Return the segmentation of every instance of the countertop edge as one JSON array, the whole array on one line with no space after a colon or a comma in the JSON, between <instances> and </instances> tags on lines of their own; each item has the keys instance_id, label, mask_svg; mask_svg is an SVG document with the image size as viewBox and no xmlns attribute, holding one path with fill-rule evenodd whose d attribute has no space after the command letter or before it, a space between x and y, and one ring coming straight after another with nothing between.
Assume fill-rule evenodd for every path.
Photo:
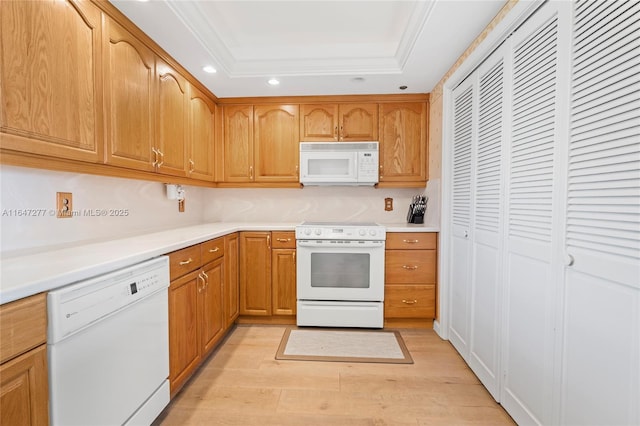
<instances>
[{"instance_id":1,"label":"countertop edge","mask_svg":"<svg viewBox=\"0 0 640 426\"><path fill-rule=\"evenodd\" d=\"M298 223L223 223L217 222L177 228L172 230L152 233L91 244L77 246L62 250L58 250L17 257L3 258L1 262L0 305L64 286L125 267L193 245L239 231L293 231ZM380 224L389 232L438 232L438 228L411 224Z\"/></svg>"}]
</instances>

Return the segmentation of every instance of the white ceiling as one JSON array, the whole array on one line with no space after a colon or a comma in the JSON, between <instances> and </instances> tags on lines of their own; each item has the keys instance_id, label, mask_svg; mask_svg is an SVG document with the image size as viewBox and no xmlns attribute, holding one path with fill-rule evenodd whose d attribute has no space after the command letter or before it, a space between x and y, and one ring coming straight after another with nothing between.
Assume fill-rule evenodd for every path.
<instances>
[{"instance_id":1,"label":"white ceiling","mask_svg":"<svg viewBox=\"0 0 640 426\"><path fill-rule=\"evenodd\" d=\"M219 98L236 97L363 94L428 93L503 6L507 0L349 0L287 0L283 1L261 0L154 0L146 2L127 0L111 0L113 4L154 40ZM202 68L211 64L218 73L206 74ZM266 83L271 78L277 78L281 83L275 87ZM404 91L398 86L408 86Z\"/></svg>"}]
</instances>

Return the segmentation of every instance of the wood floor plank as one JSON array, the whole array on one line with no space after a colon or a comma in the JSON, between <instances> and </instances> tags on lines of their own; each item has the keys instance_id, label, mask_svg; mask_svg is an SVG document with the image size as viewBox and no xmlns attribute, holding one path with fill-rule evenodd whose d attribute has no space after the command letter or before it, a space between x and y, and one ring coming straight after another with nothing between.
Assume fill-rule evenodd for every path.
<instances>
[{"instance_id":1,"label":"wood floor plank","mask_svg":"<svg viewBox=\"0 0 640 426\"><path fill-rule=\"evenodd\" d=\"M172 401L159 418L154 422L154 426L191 425L294 426L351 426L514 425L513 421L500 405L496 403L450 344L442 340L430 329L399 330L415 364L380 364L275 360L275 354L286 327L241 325L232 332Z\"/></svg>"}]
</instances>

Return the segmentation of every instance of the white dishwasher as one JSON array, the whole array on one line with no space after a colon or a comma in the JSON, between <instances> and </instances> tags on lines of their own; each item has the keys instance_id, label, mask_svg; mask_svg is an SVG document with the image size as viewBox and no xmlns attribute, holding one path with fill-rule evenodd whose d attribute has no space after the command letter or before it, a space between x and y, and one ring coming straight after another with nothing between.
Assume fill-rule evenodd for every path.
<instances>
[{"instance_id":1,"label":"white dishwasher","mask_svg":"<svg viewBox=\"0 0 640 426\"><path fill-rule=\"evenodd\" d=\"M52 291L48 295L48 348L51 425L80 425L150 425L169 402L168 292L169 282L169 257L163 256Z\"/></svg>"}]
</instances>

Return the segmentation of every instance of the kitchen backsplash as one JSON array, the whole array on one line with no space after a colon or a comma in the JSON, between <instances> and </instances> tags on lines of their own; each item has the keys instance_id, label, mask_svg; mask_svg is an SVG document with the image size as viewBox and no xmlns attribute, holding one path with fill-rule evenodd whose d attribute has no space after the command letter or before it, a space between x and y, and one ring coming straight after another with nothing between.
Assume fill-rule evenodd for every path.
<instances>
[{"instance_id":1,"label":"kitchen backsplash","mask_svg":"<svg viewBox=\"0 0 640 426\"><path fill-rule=\"evenodd\" d=\"M179 227L209 222L278 222L327 221L370 221L382 223L405 223L407 211L413 195L424 193L429 197L424 226L439 226L439 179L430 180L426 189L376 189L372 187L306 187L302 189L247 188L237 189L223 189L186 186L186 211L179 214L176 200L167 200L163 183L6 166L0 170L0 251L3 257L22 255L54 248L120 238ZM61 219L55 217L56 192L72 192L74 217ZM384 211L384 200L387 196L393 198L393 211Z\"/></svg>"},{"instance_id":2,"label":"kitchen backsplash","mask_svg":"<svg viewBox=\"0 0 640 426\"><path fill-rule=\"evenodd\" d=\"M0 205L0 245L3 256L19 255L51 248L60 248L70 244L77 244L124 237L178 227L202 223L204 188L186 186L186 208L184 213L178 212L178 201L166 199L163 183L91 175L2 166L0 173L1 200ZM56 192L71 192L74 217L61 219L55 217Z\"/></svg>"},{"instance_id":3,"label":"kitchen backsplash","mask_svg":"<svg viewBox=\"0 0 640 426\"><path fill-rule=\"evenodd\" d=\"M235 222L289 222L316 221L370 221L382 223L405 223L408 207L414 195L424 193L429 197L425 219L425 226L439 226L439 180L429 181L426 191L418 188L410 189L378 189L371 187L330 186L322 187L306 187L302 189L217 189L207 190L204 211L204 221ZM393 198L393 211L384 211L384 200L387 196Z\"/></svg>"}]
</instances>

